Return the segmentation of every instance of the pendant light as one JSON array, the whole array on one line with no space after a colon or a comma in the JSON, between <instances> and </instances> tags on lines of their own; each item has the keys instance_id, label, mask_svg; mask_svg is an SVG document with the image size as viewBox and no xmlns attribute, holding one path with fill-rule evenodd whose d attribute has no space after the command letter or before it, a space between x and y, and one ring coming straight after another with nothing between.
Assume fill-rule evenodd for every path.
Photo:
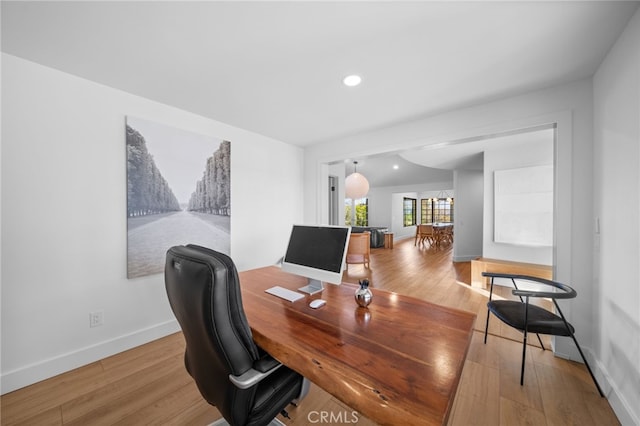
<instances>
[{"instance_id":1,"label":"pendant light","mask_svg":"<svg viewBox=\"0 0 640 426\"><path fill-rule=\"evenodd\" d=\"M354 172L347 177L345 181L345 194L347 198L356 199L362 198L366 196L368 192L369 188L369 184L366 178L361 174L357 172L357 161L354 161Z\"/></svg>"}]
</instances>

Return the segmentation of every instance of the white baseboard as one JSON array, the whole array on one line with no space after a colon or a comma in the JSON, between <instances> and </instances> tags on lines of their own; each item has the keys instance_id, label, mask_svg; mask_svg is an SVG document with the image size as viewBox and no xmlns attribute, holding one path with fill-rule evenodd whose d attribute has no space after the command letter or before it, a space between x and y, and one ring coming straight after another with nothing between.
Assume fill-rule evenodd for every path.
<instances>
[{"instance_id":1,"label":"white baseboard","mask_svg":"<svg viewBox=\"0 0 640 426\"><path fill-rule=\"evenodd\" d=\"M0 393L4 394L69 371L152 341L179 331L180 327L175 319L154 326L93 345L11 371L2 374L0 381Z\"/></svg>"},{"instance_id":2,"label":"white baseboard","mask_svg":"<svg viewBox=\"0 0 640 426\"><path fill-rule=\"evenodd\" d=\"M587 350L590 354L586 355L594 371L594 373L607 399L618 419L621 425L640 425L640 418L638 413L636 413L614 382L609 378L611 377L604 366L599 360L595 359L595 366L590 361L594 359L593 354L588 348Z\"/></svg>"},{"instance_id":3,"label":"white baseboard","mask_svg":"<svg viewBox=\"0 0 640 426\"><path fill-rule=\"evenodd\" d=\"M464 262L473 260L479 258L477 257L481 257L478 255L473 255L469 256L457 256L453 257L453 262Z\"/></svg>"}]
</instances>

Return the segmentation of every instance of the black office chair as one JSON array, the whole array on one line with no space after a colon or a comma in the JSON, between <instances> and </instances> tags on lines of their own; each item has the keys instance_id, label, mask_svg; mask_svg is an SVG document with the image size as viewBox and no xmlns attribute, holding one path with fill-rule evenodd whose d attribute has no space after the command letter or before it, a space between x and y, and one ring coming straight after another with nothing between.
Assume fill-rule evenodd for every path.
<instances>
[{"instance_id":1,"label":"black office chair","mask_svg":"<svg viewBox=\"0 0 640 426\"><path fill-rule=\"evenodd\" d=\"M508 325L523 332L523 346L520 384L523 385L527 339L528 333L536 333L543 350L545 349L539 334L571 337L575 344L601 396L605 397L588 363L574 334L575 330L573 326L567 322L556 299L568 299L577 297L577 292L570 286L546 279L523 275L483 272L482 276L491 277L491 283L484 340L486 345L490 313L492 313L502 321ZM510 279L515 288L512 290L512 294L519 297L520 301L508 300L492 300L494 278L503 278ZM530 297L548 298L552 300L555 306L557 315L539 306L530 304ZM516 280L526 281L537 284L541 284L552 287L549 291L525 289L519 289Z\"/></svg>"},{"instance_id":2,"label":"black office chair","mask_svg":"<svg viewBox=\"0 0 640 426\"><path fill-rule=\"evenodd\" d=\"M296 403L308 391L308 382L299 374L281 364L255 345L243 308L238 275L234 263L228 256L203 247L190 245L172 247L167 251L165 269L165 284L169 302L186 339L185 368L194 379L201 394L208 403L216 407L230 425L267 425L292 402Z\"/></svg>"}]
</instances>

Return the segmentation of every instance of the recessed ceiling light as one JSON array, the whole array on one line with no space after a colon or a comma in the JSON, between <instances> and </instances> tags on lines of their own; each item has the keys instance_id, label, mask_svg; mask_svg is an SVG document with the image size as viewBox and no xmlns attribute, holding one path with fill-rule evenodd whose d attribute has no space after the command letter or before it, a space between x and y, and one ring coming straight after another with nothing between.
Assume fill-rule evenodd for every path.
<instances>
[{"instance_id":1,"label":"recessed ceiling light","mask_svg":"<svg viewBox=\"0 0 640 426\"><path fill-rule=\"evenodd\" d=\"M356 75L349 75L343 79L343 83L347 86L351 87L356 86L360 84L362 80L360 76Z\"/></svg>"},{"instance_id":2,"label":"recessed ceiling light","mask_svg":"<svg viewBox=\"0 0 640 426\"><path fill-rule=\"evenodd\" d=\"M393 164L393 169L395 170L399 169L399 167L396 163L394 166Z\"/></svg>"}]
</instances>

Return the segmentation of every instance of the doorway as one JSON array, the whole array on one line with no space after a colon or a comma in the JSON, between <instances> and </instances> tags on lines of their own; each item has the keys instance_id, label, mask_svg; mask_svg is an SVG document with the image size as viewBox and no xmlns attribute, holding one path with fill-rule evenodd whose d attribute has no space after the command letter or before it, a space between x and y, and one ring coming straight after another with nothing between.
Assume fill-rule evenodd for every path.
<instances>
[{"instance_id":1,"label":"doorway","mask_svg":"<svg viewBox=\"0 0 640 426\"><path fill-rule=\"evenodd\" d=\"M339 180L337 176L330 175L328 178L328 213L329 225L339 225L339 197L338 184Z\"/></svg>"}]
</instances>

